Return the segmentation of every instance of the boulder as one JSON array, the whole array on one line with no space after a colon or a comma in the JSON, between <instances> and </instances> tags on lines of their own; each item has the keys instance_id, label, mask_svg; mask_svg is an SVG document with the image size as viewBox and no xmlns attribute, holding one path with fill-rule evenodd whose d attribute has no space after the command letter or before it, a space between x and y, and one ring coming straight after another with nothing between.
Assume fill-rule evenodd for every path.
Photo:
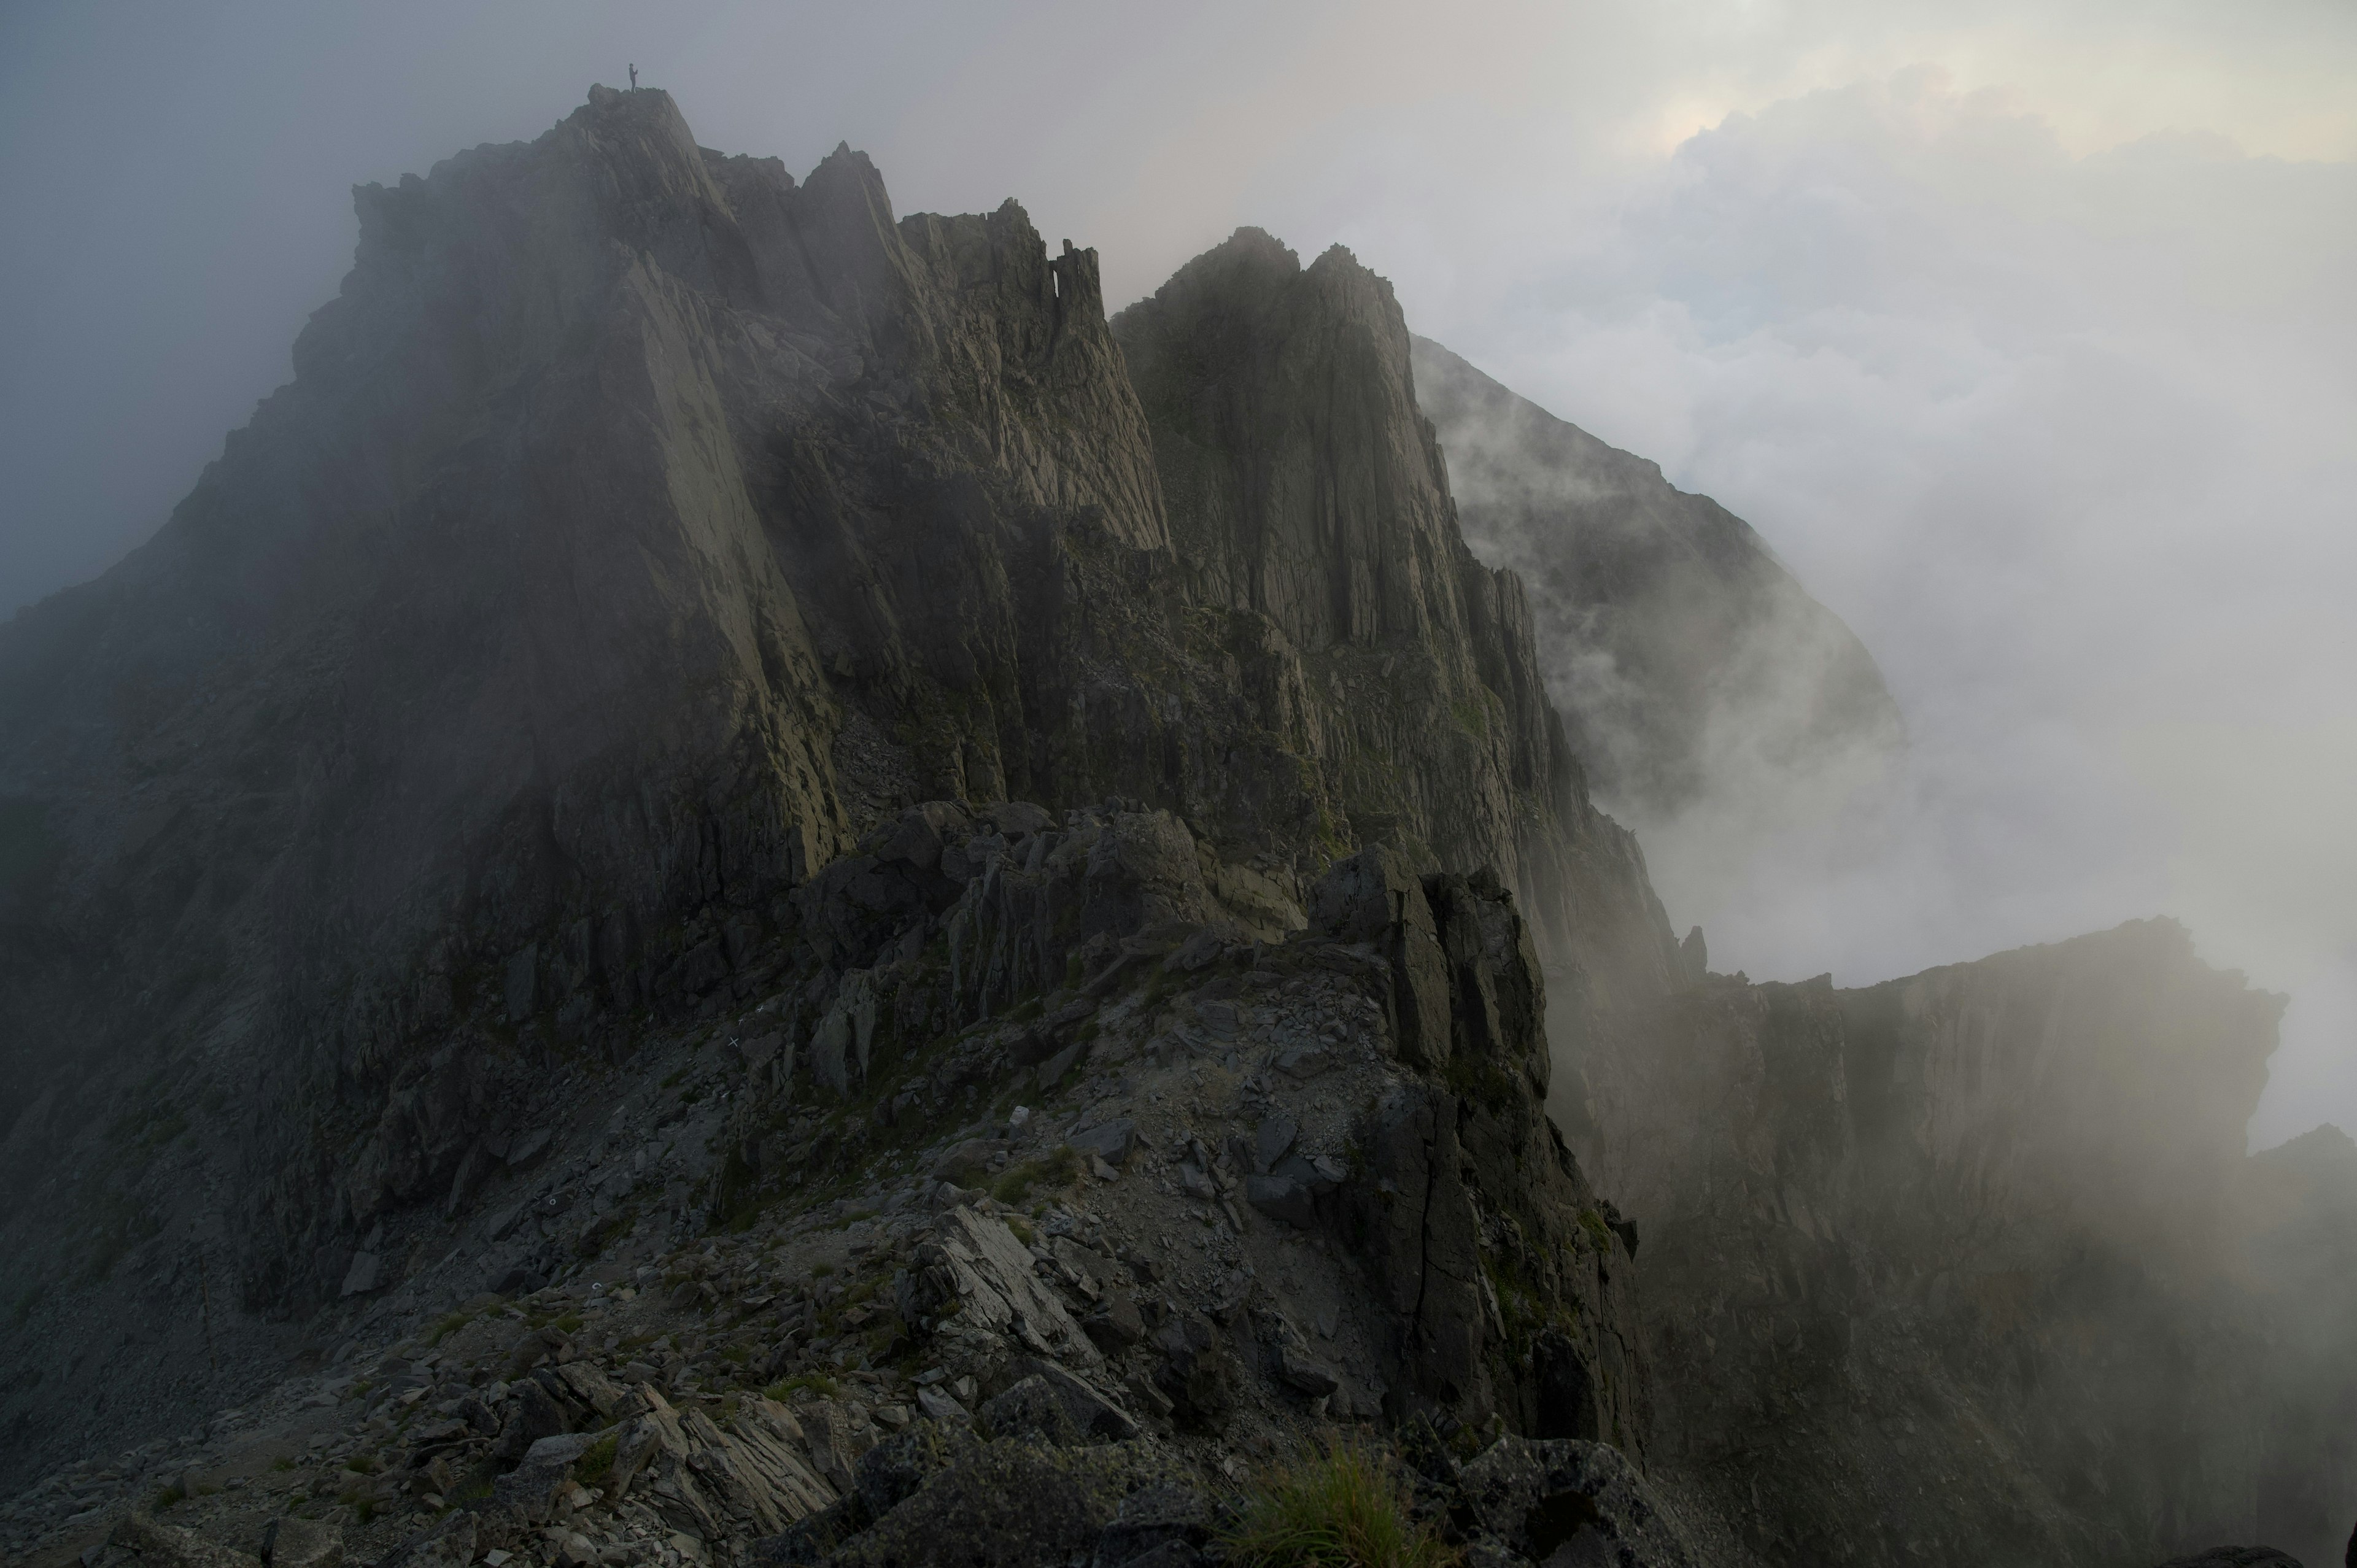
<instances>
[{"instance_id":1,"label":"boulder","mask_svg":"<svg viewBox=\"0 0 2357 1568\"><path fill-rule=\"evenodd\" d=\"M1083 1366L1095 1366L1101 1359L1096 1348L1036 1272L1033 1256L1002 1221L961 1206L942 1216L914 1254L911 1279L912 1300L922 1314L941 1314L953 1307L963 1328L1006 1335L1029 1352Z\"/></svg>"},{"instance_id":2,"label":"boulder","mask_svg":"<svg viewBox=\"0 0 2357 1568\"><path fill-rule=\"evenodd\" d=\"M716 1541L730 1535L769 1537L836 1502L839 1488L802 1458L802 1427L783 1407L761 1397L746 1400L725 1431L701 1409L677 1410L649 1389L650 1409L623 1427L607 1487L613 1498L635 1490L667 1523L701 1540ZM846 1491L852 1479L847 1470L840 1477ZM814 1456L820 1444L813 1430L811 1445Z\"/></svg>"},{"instance_id":3,"label":"boulder","mask_svg":"<svg viewBox=\"0 0 2357 1568\"><path fill-rule=\"evenodd\" d=\"M119 1522L108 1539L112 1544L138 1554L141 1568L262 1568L259 1558L216 1543L186 1528L158 1523L143 1512L134 1509Z\"/></svg>"},{"instance_id":4,"label":"boulder","mask_svg":"<svg viewBox=\"0 0 2357 1568\"><path fill-rule=\"evenodd\" d=\"M1031 1436L1056 1443L1117 1442L1136 1437L1139 1429L1136 1421L1084 1382L1060 1368L1043 1366L985 1404L981 1412L982 1421L996 1437Z\"/></svg>"},{"instance_id":5,"label":"boulder","mask_svg":"<svg viewBox=\"0 0 2357 1568\"><path fill-rule=\"evenodd\" d=\"M1245 1197L1253 1208L1297 1229L1309 1230L1316 1224L1314 1197L1308 1186L1290 1176L1255 1176L1245 1178Z\"/></svg>"},{"instance_id":6,"label":"boulder","mask_svg":"<svg viewBox=\"0 0 2357 1568\"><path fill-rule=\"evenodd\" d=\"M354 1255L342 1281L339 1294L347 1297L373 1292L382 1288L385 1283L385 1269L382 1259L377 1253L363 1251Z\"/></svg>"},{"instance_id":7,"label":"boulder","mask_svg":"<svg viewBox=\"0 0 2357 1568\"><path fill-rule=\"evenodd\" d=\"M1123 1500L1113 1520L1100 1532L1092 1568L1175 1568L1196 1562L1216 1528L1217 1520L1211 1502L1189 1486L1164 1484L1144 1487Z\"/></svg>"},{"instance_id":8,"label":"boulder","mask_svg":"<svg viewBox=\"0 0 2357 1568\"><path fill-rule=\"evenodd\" d=\"M1243 1370L1219 1329L1200 1315L1189 1314L1169 1318L1154 1341L1164 1359L1154 1374L1154 1384L1170 1402L1172 1418L1189 1430L1212 1433L1222 1429L1233 1407Z\"/></svg>"},{"instance_id":9,"label":"boulder","mask_svg":"<svg viewBox=\"0 0 2357 1568\"><path fill-rule=\"evenodd\" d=\"M1297 1123L1290 1117L1276 1115L1264 1119L1256 1131L1254 1148L1254 1169L1261 1174L1269 1174L1292 1148L1298 1133Z\"/></svg>"},{"instance_id":10,"label":"boulder","mask_svg":"<svg viewBox=\"0 0 2357 1568\"><path fill-rule=\"evenodd\" d=\"M521 1461L543 1439L565 1434L572 1425L561 1405L535 1379L525 1377L512 1384L505 1423L492 1452L503 1461Z\"/></svg>"},{"instance_id":11,"label":"boulder","mask_svg":"<svg viewBox=\"0 0 2357 1568\"><path fill-rule=\"evenodd\" d=\"M1067 1139L1075 1149L1102 1160L1117 1169L1124 1165L1137 1144L1137 1129L1134 1119L1121 1118L1077 1131Z\"/></svg>"},{"instance_id":12,"label":"boulder","mask_svg":"<svg viewBox=\"0 0 2357 1568\"><path fill-rule=\"evenodd\" d=\"M377 1568L469 1568L479 1554L481 1522L472 1511L452 1512L428 1529L407 1539L378 1562Z\"/></svg>"},{"instance_id":13,"label":"boulder","mask_svg":"<svg viewBox=\"0 0 2357 1568\"><path fill-rule=\"evenodd\" d=\"M1462 1467L1456 1480L1466 1510L1488 1537L1512 1552L1538 1563L1611 1563L1620 1568L1695 1568L1700 1561L1677 1524L1662 1511L1644 1482L1617 1448L1577 1439L1535 1440L1507 1434Z\"/></svg>"},{"instance_id":14,"label":"boulder","mask_svg":"<svg viewBox=\"0 0 2357 1568\"><path fill-rule=\"evenodd\" d=\"M267 1568L339 1568L344 1560L342 1529L332 1523L287 1516L273 1520L264 1530L261 1544L261 1559Z\"/></svg>"},{"instance_id":15,"label":"boulder","mask_svg":"<svg viewBox=\"0 0 2357 1568\"><path fill-rule=\"evenodd\" d=\"M962 1568L1028 1568L1090 1561L1104 1531L1120 1519L1125 1500L1150 1488L1187 1488L1192 1478L1178 1460L1138 1442L1060 1448L1017 1439L1003 1439L968 1450L888 1512L824 1554L831 1568L882 1568L918 1563L957 1563ZM756 1563L809 1562L765 1542L753 1553Z\"/></svg>"},{"instance_id":16,"label":"boulder","mask_svg":"<svg viewBox=\"0 0 2357 1568\"><path fill-rule=\"evenodd\" d=\"M1279 1347L1276 1357L1276 1371L1282 1381L1311 1397L1331 1396L1340 1388L1340 1379L1330 1368L1290 1345Z\"/></svg>"}]
</instances>

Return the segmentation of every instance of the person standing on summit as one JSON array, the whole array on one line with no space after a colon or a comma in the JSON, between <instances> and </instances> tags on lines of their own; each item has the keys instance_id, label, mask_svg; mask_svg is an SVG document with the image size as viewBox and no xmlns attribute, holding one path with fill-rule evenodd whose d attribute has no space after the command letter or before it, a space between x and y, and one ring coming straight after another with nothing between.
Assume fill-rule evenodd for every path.
<instances>
[{"instance_id":1,"label":"person standing on summit","mask_svg":"<svg viewBox=\"0 0 2357 1568\"><path fill-rule=\"evenodd\" d=\"M634 62L628 65L628 70L630 91L635 92L638 77L637 69Z\"/></svg>"}]
</instances>

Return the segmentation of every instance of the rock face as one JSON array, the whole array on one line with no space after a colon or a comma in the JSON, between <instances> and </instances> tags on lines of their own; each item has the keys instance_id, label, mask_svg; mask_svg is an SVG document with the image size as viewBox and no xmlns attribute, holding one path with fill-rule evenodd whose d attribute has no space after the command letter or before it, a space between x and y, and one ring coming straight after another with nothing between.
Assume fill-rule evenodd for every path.
<instances>
[{"instance_id":1,"label":"rock face","mask_svg":"<svg viewBox=\"0 0 2357 1568\"><path fill-rule=\"evenodd\" d=\"M877 171L844 148L798 184L775 163L700 150L667 95L605 91L535 143L473 149L394 188L362 187L354 269L296 344L296 380L264 403L156 537L117 569L0 627L0 791L13 843L0 896L0 1176L16 1194L5 1235L42 1286L27 1294L32 1334L109 1340L164 1310L180 1359L199 1353L205 1313L240 1333L394 1289L411 1265L369 1238L420 1204L454 1215L525 1163L536 1130L519 1118L553 1059L626 1054L639 1017L711 1016L776 981L780 948L815 899L871 903L869 929L909 930L901 872L848 885L845 857L916 802L1033 800L1185 821L1177 840L1140 828L1105 851L1169 902L1082 911L1101 935L1209 915L1267 940L1299 924L1308 880L1364 843L1397 845L1413 873L1494 871L1556 961L1557 1009L1574 1029L1607 1000L1656 990L1677 960L1631 838L1595 811L1542 687L1520 585L1465 553L1412 387L1405 330L1386 285L1338 252L1304 273L1269 241L1223 246L1135 314L1134 369L1103 317L1092 252L1049 253L1021 211L895 220ZM960 1018L1054 979L1071 945L1025 935L1011 875L950 908ZM862 1083L879 1023L875 950L845 950L800 1050L838 1090ZM1199 403L1287 434L1182 459L1184 410ZM1247 305L1289 334L1267 355L1222 325ZM121 1270L155 1283L147 1308L94 1287ZM877 862L931 871L925 829Z\"/></svg>"},{"instance_id":2,"label":"rock face","mask_svg":"<svg viewBox=\"0 0 2357 1568\"><path fill-rule=\"evenodd\" d=\"M2283 1001L2199 963L2182 928L2155 920L1856 991L1708 977L1674 995L1582 1068L1602 1141L1582 1154L1637 1219L1644 1239L1646 1316L1662 1391L1657 1458L1770 1560L1894 1563L1921 1549L1954 1561L2149 1562L2222 1539L2295 1541L2286 1496L2305 1487L2307 1517L2347 1503L2328 1444L2291 1454L2279 1375L2330 1402L2319 1370L2346 1371L2346 1339L2298 1348L2270 1327L2282 1271L2245 1267L2250 1180L2242 1132L2259 1095ZM1845 1498L1878 1498L1869 1520Z\"/></svg>"},{"instance_id":3,"label":"rock face","mask_svg":"<svg viewBox=\"0 0 2357 1568\"><path fill-rule=\"evenodd\" d=\"M1903 741L1900 714L1869 653L1839 618L1811 597L1749 525L1708 498L1677 491L1653 463L1614 448L1503 387L1437 343L1418 337L1412 347L1417 401L1437 431L1468 545L1484 563L1515 571L1526 584L1551 693L1565 714L1574 748L1603 798L1643 824L1671 820L1705 795L1772 797L1869 769Z\"/></svg>"}]
</instances>

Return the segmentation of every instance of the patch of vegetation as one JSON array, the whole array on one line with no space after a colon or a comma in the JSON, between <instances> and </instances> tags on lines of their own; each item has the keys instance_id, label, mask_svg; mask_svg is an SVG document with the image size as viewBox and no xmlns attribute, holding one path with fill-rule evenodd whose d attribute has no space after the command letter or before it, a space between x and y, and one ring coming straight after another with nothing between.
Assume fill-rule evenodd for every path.
<instances>
[{"instance_id":1,"label":"patch of vegetation","mask_svg":"<svg viewBox=\"0 0 2357 1568\"><path fill-rule=\"evenodd\" d=\"M804 1373L794 1375L769 1385L763 1391L767 1398L781 1402L788 1401L795 1391L806 1390L821 1399L834 1400L840 1398L840 1386L831 1376L816 1373Z\"/></svg>"},{"instance_id":2,"label":"patch of vegetation","mask_svg":"<svg viewBox=\"0 0 2357 1568\"><path fill-rule=\"evenodd\" d=\"M283 1455L273 1462L271 1468L274 1472L286 1472L296 1468L296 1461L292 1456Z\"/></svg>"},{"instance_id":3,"label":"patch of vegetation","mask_svg":"<svg viewBox=\"0 0 2357 1568\"><path fill-rule=\"evenodd\" d=\"M427 1334L425 1342L428 1347L436 1346L450 1335L465 1327L474 1320L474 1314L464 1311L453 1311L438 1321Z\"/></svg>"},{"instance_id":4,"label":"patch of vegetation","mask_svg":"<svg viewBox=\"0 0 2357 1568\"><path fill-rule=\"evenodd\" d=\"M379 1467L375 1460L366 1454L354 1454L345 1461L344 1468L352 1473L364 1476L374 1474Z\"/></svg>"},{"instance_id":5,"label":"patch of vegetation","mask_svg":"<svg viewBox=\"0 0 2357 1568\"><path fill-rule=\"evenodd\" d=\"M1321 1456L1272 1467L1257 1477L1239 1502L1233 1523L1220 1535L1224 1560L1237 1568L1450 1568L1462 1562L1462 1554L1444 1542L1432 1525L1413 1519L1407 1487L1394 1463L1367 1448L1339 1443Z\"/></svg>"},{"instance_id":6,"label":"patch of vegetation","mask_svg":"<svg viewBox=\"0 0 2357 1568\"><path fill-rule=\"evenodd\" d=\"M1609 1227L1599 1212L1594 1209L1585 1209L1579 1215L1579 1223L1589 1238L1597 1253L1609 1253L1613 1238Z\"/></svg>"},{"instance_id":7,"label":"patch of vegetation","mask_svg":"<svg viewBox=\"0 0 2357 1568\"><path fill-rule=\"evenodd\" d=\"M584 1487L597 1487L610 1471L617 1453L620 1434L618 1429L584 1451L576 1463L574 1473L577 1482Z\"/></svg>"},{"instance_id":8,"label":"patch of vegetation","mask_svg":"<svg viewBox=\"0 0 2357 1568\"><path fill-rule=\"evenodd\" d=\"M176 1483L167 1487L157 1493L151 1503L150 1511L159 1513L186 1499L187 1492L183 1487Z\"/></svg>"},{"instance_id":9,"label":"patch of vegetation","mask_svg":"<svg viewBox=\"0 0 2357 1568\"><path fill-rule=\"evenodd\" d=\"M1047 1155L1011 1165L992 1183L991 1195L1000 1202L1015 1207L1027 1199L1035 1187L1060 1189L1078 1180L1083 1171L1080 1152L1064 1144Z\"/></svg>"},{"instance_id":10,"label":"patch of vegetation","mask_svg":"<svg viewBox=\"0 0 2357 1568\"><path fill-rule=\"evenodd\" d=\"M583 1319L579 1312L568 1311L554 1320L553 1326L569 1337L579 1332L583 1325Z\"/></svg>"}]
</instances>

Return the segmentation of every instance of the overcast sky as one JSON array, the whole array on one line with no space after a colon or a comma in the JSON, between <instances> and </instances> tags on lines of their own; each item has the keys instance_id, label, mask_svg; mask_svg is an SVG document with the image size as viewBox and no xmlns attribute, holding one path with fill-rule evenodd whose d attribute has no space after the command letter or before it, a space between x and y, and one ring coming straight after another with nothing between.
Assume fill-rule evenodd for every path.
<instances>
[{"instance_id":1,"label":"overcast sky","mask_svg":"<svg viewBox=\"0 0 2357 1568\"><path fill-rule=\"evenodd\" d=\"M469 145L535 136L630 62L674 95L705 144L809 166L841 139L875 156L901 209L984 210L1014 194L1049 236L1100 248L1110 298L1131 299L1243 221L1267 227L1308 256L1339 240L1394 281L1412 323L1540 402L1742 513L1880 659L1918 743L1895 805L1732 858L1709 833L1661 828L1647 843L1674 919L1709 929L1715 966L1857 983L2163 911L2186 918L2207 954L2295 997L2256 1142L2357 1115L2357 8L2341 0L1925 5L1881 0L1626 5L46 5L16 0L0 16L0 613L101 570L155 528L257 399L288 375L291 338L350 263L352 183L393 180Z\"/></svg>"}]
</instances>

